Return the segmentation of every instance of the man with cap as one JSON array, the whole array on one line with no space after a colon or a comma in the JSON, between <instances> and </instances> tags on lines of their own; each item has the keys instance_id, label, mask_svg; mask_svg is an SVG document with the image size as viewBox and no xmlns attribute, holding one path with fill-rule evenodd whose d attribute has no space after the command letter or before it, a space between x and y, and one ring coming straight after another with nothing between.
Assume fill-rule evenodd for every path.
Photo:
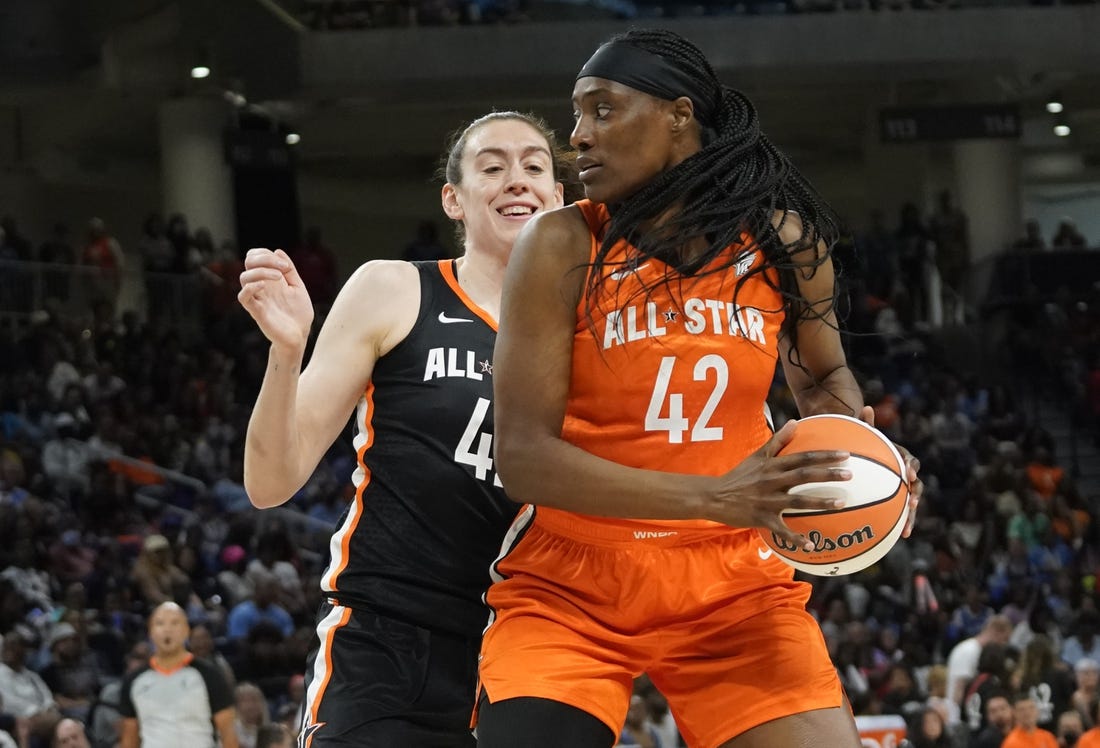
<instances>
[{"instance_id":1,"label":"man with cap","mask_svg":"<svg viewBox=\"0 0 1100 748\"><path fill-rule=\"evenodd\" d=\"M100 673L94 655L88 651L84 640L77 628L67 621L61 621L52 628L48 642L52 660L41 672L43 680L51 690L63 715L80 720L87 718L89 708L100 688Z\"/></svg>"}]
</instances>

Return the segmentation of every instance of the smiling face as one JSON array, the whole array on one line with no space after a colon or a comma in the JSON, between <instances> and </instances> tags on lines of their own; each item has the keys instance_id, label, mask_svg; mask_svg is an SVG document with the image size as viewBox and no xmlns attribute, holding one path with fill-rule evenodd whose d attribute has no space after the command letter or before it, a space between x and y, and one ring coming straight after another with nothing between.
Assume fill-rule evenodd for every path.
<instances>
[{"instance_id":1,"label":"smiling face","mask_svg":"<svg viewBox=\"0 0 1100 748\"><path fill-rule=\"evenodd\" d=\"M613 81L595 77L583 77L576 82L572 98L575 124L570 139L571 145L578 150L577 167L588 198L598 202L615 202L630 197L660 173L675 166L700 148L698 126L694 123L690 101L685 96L673 101L662 100Z\"/></svg>"},{"instance_id":2,"label":"smiling face","mask_svg":"<svg viewBox=\"0 0 1100 748\"><path fill-rule=\"evenodd\" d=\"M442 190L443 207L448 217L463 222L467 247L509 252L520 230L535 214L563 206L563 188L555 179L551 150L546 139L535 127L520 119L499 119L486 122L468 134L461 160L460 178L457 184L447 183Z\"/></svg>"}]
</instances>

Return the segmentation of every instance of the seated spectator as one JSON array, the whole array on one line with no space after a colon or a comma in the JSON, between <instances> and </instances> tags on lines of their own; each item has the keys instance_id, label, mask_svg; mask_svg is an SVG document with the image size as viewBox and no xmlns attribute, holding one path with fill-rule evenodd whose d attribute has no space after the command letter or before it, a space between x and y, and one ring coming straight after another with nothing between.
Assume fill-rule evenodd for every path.
<instances>
[{"instance_id":1,"label":"seated spectator","mask_svg":"<svg viewBox=\"0 0 1100 748\"><path fill-rule=\"evenodd\" d=\"M1100 701L1092 703L1093 710L1090 715L1094 726L1085 732L1077 744L1076 748L1100 748Z\"/></svg>"},{"instance_id":2,"label":"seated spectator","mask_svg":"<svg viewBox=\"0 0 1100 748\"><path fill-rule=\"evenodd\" d=\"M197 657L202 658L216 665L222 672L231 688L236 687L236 678L230 663L215 647L214 639L208 627L202 623L192 626L187 648Z\"/></svg>"},{"instance_id":3,"label":"seated spectator","mask_svg":"<svg viewBox=\"0 0 1100 748\"><path fill-rule=\"evenodd\" d=\"M277 603L280 588L278 580L269 575L255 577L254 599L241 602L230 610L227 622L227 637L233 642L238 642L247 638L252 629L262 622L271 623L284 637L288 637L294 632L294 623L289 613Z\"/></svg>"},{"instance_id":4,"label":"seated spectator","mask_svg":"<svg viewBox=\"0 0 1100 748\"><path fill-rule=\"evenodd\" d=\"M81 721L70 718L63 718L57 725L53 733L49 748L91 748L84 725Z\"/></svg>"},{"instance_id":5,"label":"seated spectator","mask_svg":"<svg viewBox=\"0 0 1100 748\"><path fill-rule=\"evenodd\" d=\"M1077 745L1080 738L1085 732L1085 726L1081 714L1073 709L1062 713L1058 716L1056 734L1059 748L1072 748Z\"/></svg>"},{"instance_id":6,"label":"seated spectator","mask_svg":"<svg viewBox=\"0 0 1100 748\"><path fill-rule=\"evenodd\" d=\"M1078 661L1085 658L1100 662L1100 616L1095 610L1082 610L1078 615L1074 624L1074 635L1068 638L1064 643L1061 655L1063 660L1070 666L1075 667Z\"/></svg>"},{"instance_id":7,"label":"seated spectator","mask_svg":"<svg viewBox=\"0 0 1100 748\"><path fill-rule=\"evenodd\" d=\"M292 615L303 613L305 609L305 599L301 581L297 569L289 559L293 553L293 545L285 528L268 529L257 540L255 552L256 557L249 562L246 573L255 588L259 579L267 575L278 581L277 603Z\"/></svg>"},{"instance_id":8,"label":"seated spectator","mask_svg":"<svg viewBox=\"0 0 1100 748\"><path fill-rule=\"evenodd\" d=\"M1047 730L1055 730L1055 716L1069 707L1073 684L1070 672L1060 660L1050 638L1044 634L1035 634L1021 652L1015 669L1009 679L1014 692L1024 691L1031 693L1038 707L1039 712L1037 724Z\"/></svg>"},{"instance_id":9,"label":"seated spectator","mask_svg":"<svg viewBox=\"0 0 1100 748\"><path fill-rule=\"evenodd\" d=\"M1087 657L1078 660L1074 668L1077 687L1071 696L1070 702L1072 707L1080 716L1084 727L1091 727L1095 726L1092 721L1093 706L1100 698L1098 687L1100 683L1100 663Z\"/></svg>"},{"instance_id":10,"label":"seated spectator","mask_svg":"<svg viewBox=\"0 0 1100 748\"><path fill-rule=\"evenodd\" d=\"M235 697L236 715L235 726L240 748L255 748L259 729L270 722L270 715L266 700L261 690L253 683L243 682L235 687Z\"/></svg>"},{"instance_id":11,"label":"seated spectator","mask_svg":"<svg viewBox=\"0 0 1100 748\"><path fill-rule=\"evenodd\" d=\"M631 698L625 722L616 746L637 746L641 748L663 748L662 742L653 725L648 722L645 701L642 696L635 694Z\"/></svg>"},{"instance_id":12,"label":"seated spectator","mask_svg":"<svg viewBox=\"0 0 1100 748\"><path fill-rule=\"evenodd\" d=\"M1014 726L1014 713L1013 706L1004 692L989 694L985 704L985 716L987 726L973 737L969 748L1001 748L1003 742Z\"/></svg>"},{"instance_id":13,"label":"seated spectator","mask_svg":"<svg viewBox=\"0 0 1100 748\"><path fill-rule=\"evenodd\" d=\"M122 681L115 680L103 687L96 701L91 708L88 720L89 730L96 748L113 748L119 743L118 723L120 716L121 691ZM146 666L149 662L152 655L152 647L143 640L134 644L126 656L123 675L124 677Z\"/></svg>"},{"instance_id":14,"label":"seated spectator","mask_svg":"<svg viewBox=\"0 0 1100 748\"><path fill-rule=\"evenodd\" d=\"M61 621L53 627L49 638L50 662L41 673L43 680L51 690L62 714L72 719L83 721L88 718L88 710L100 689L100 675L95 655L87 649L86 641L72 624Z\"/></svg>"},{"instance_id":15,"label":"seated spectator","mask_svg":"<svg viewBox=\"0 0 1100 748\"><path fill-rule=\"evenodd\" d=\"M159 534L149 535L144 541L142 550L132 570L131 577L148 610L165 602L172 601L183 602L187 599L190 588L190 581L185 573L174 564L171 546L167 538Z\"/></svg>"},{"instance_id":16,"label":"seated spectator","mask_svg":"<svg viewBox=\"0 0 1100 748\"><path fill-rule=\"evenodd\" d=\"M1051 241L1051 244L1054 249L1082 249L1086 247L1087 243L1084 237L1077 228L1075 223L1070 217L1064 217L1060 221L1056 232Z\"/></svg>"},{"instance_id":17,"label":"seated spectator","mask_svg":"<svg viewBox=\"0 0 1100 748\"><path fill-rule=\"evenodd\" d=\"M932 708L926 708L920 714L911 733L910 741L912 748L952 748L952 744L942 716L938 711Z\"/></svg>"},{"instance_id":18,"label":"seated spectator","mask_svg":"<svg viewBox=\"0 0 1100 748\"><path fill-rule=\"evenodd\" d=\"M39 675L26 667L27 645L22 633L10 631L4 636L0 654L0 700L4 705L4 709L18 720L26 720L29 735L43 741L48 740L56 724L61 718L52 692Z\"/></svg>"},{"instance_id":19,"label":"seated spectator","mask_svg":"<svg viewBox=\"0 0 1100 748\"><path fill-rule=\"evenodd\" d=\"M283 725L279 723L275 723L262 726L257 732L255 748L293 748L294 735Z\"/></svg>"}]
</instances>

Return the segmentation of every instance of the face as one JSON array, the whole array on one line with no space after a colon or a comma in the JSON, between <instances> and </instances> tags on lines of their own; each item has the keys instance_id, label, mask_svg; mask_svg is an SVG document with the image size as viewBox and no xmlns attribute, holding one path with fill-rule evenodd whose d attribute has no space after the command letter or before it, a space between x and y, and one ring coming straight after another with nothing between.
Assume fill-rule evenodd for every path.
<instances>
[{"instance_id":1,"label":"face","mask_svg":"<svg viewBox=\"0 0 1100 748\"><path fill-rule=\"evenodd\" d=\"M987 721L995 726L1002 731L1006 731L1012 725L1013 717L1013 710L1007 699L1000 697L994 697L987 702L986 709L986 713Z\"/></svg>"},{"instance_id":2,"label":"face","mask_svg":"<svg viewBox=\"0 0 1100 748\"><path fill-rule=\"evenodd\" d=\"M508 119L486 122L468 135L461 163L461 182L456 185L448 183L442 191L443 208L448 217L463 222L467 245L484 249L510 251L518 233L535 214L563 206L563 187L555 180L552 157L546 140L538 130L524 121Z\"/></svg>"},{"instance_id":3,"label":"face","mask_svg":"<svg viewBox=\"0 0 1100 748\"><path fill-rule=\"evenodd\" d=\"M184 642L188 639L190 632L185 613L179 606L172 603L165 603L158 607L151 616L149 624L149 633L156 653L160 656L176 655L183 648Z\"/></svg>"},{"instance_id":4,"label":"face","mask_svg":"<svg viewBox=\"0 0 1100 748\"><path fill-rule=\"evenodd\" d=\"M1022 699L1015 704L1014 711L1015 723L1019 726L1029 730L1034 729L1037 725L1038 710L1035 702L1030 699Z\"/></svg>"},{"instance_id":5,"label":"face","mask_svg":"<svg viewBox=\"0 0 1100 748\"><path fill-rule=\"evenodd\" d=\"M214 642L209 630L204 627L198 627L192 630L188 642L188 647L196 656L203 657L209 657L214 649Z\"/></svg>"},{"instance_id":6,"label":"face","mask_svg":"<svg viewBox=\"0 0 1100 748\"><path fill-rule=\"evenodd\" d=\"M687 126L681 121L683 105L661 100L616 82L596 77L583 77L575 83L572 101L575 125L569 142L578 152L579 179L584 184L587 197L598 202L615 202L631 196L662 172L674 166L690 154L677 146L674 137L675 129Z\"/></svg>"},{"instance_id":7,"label":"face","mask_svg":"<svg viewBox=\"0 0 1100 748\"><path fill-rule=\"evenodd\" d=\"M1100 683L1100 669L1091 665L1082 667L1078 667L1075 672L1078 687L1086 691L1093 691L1097 690L1098 683Z\"/></svg>"},{"instance_id":8,"label":"face","mask_svg":"<svg viewBox=\"0 0 1100 748\"><path fill-rule=\"evenodd\" d=\"M66 719L57 725L56 734L56 745L60 748L91 748L85 734L83 726L77 721L70 719Z\"/></svg>"},{"instance_id":9,"label":"face","mask_svg":"<svg viewBox=\"0 0 1100 748\"><path fill-rule=\"evenodd\" d=\"M924 713L922 720L922 726L924 735L933 740L937 739L943 734L943 723L939 714L933 710L929 710Z\"/></svg>"}]
</instances>

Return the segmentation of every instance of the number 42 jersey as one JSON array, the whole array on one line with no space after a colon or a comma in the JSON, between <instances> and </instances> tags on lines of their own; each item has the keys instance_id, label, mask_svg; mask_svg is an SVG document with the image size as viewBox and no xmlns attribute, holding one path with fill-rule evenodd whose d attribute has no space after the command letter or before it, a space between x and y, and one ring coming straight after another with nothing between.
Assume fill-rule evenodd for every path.
<instances>
[{"instance_id":1,"label":"number 42 jersey","mask_svg":"<svg viewBox=\"0 0 1100 748\"><path fill-rule=\"evenodd\" d=\"M370 381L356 409L354 444L358 465L353 477L355 496L330 542L331 561L322 578L322 590L341 605L366 608L416 625L479 637L488 616L481 598L490 581L489 570L518 506L506 498L493 466L492 359L497 322L469 298L459 286L454 259L437 262L414 263L420 275L421 300L417 320L406 338L376 362Z\"/></svg>"}]
</instances>

